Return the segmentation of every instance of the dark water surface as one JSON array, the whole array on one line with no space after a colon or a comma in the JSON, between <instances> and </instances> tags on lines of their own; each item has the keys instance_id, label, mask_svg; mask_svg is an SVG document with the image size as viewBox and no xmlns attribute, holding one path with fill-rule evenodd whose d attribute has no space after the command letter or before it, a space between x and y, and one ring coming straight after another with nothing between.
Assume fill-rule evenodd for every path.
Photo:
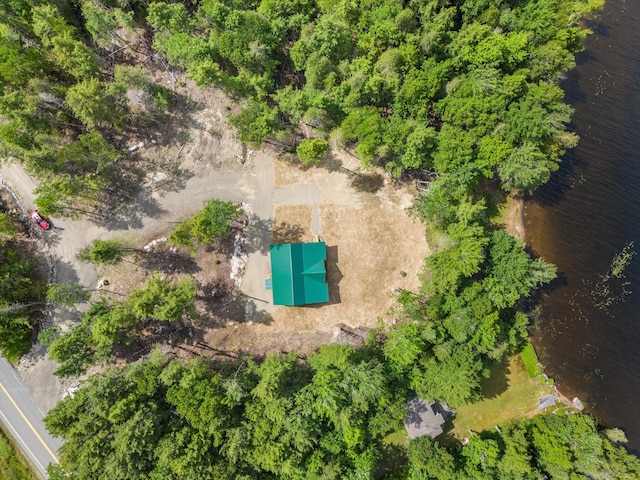
<instances>
[{"instance_id":1,"label":"dark water surface","mask_svg":"<svg viewBox=\"0 0 640 480\"><path fill-rule=\"evenodd\" d=\"M586 40L586 51L578 55L576 67L562 84L568 102L575 108L573 127L581 138L579 145L565 156L561 169L548 184L528 200L525 217L528 240L535 252L558 266L560 277L553 290L543 298L541 315L536 325L534 341L550 376L554 377L561 392L570 397L577 396L605 425L623 427L629 439L628 447L637 453L640 449L640 232L640 0L607 0L606 8L587 24L595 32ZM612 260L630 242L635 242L634 250L639 252L627 266L625 280L605 278Z\"/></svg>"}]
</instances>

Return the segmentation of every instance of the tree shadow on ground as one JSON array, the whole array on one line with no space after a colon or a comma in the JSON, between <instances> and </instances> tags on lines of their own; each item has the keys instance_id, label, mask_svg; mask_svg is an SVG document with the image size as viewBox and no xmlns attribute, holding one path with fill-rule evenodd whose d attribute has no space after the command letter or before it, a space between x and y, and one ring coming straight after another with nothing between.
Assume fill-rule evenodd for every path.
<instances>
[{"instance_id":1,"label":"tree shadow on ground","mask_svg":"<svg viewBox=\"0 0 640 480\"><path fill-rule=\"evenodd\" d=\"M273 235L272 231L273 227L273 223L271 219L262 219L254 216L250 221L248 226L245 230L246 237L245 248L247 253L259 252L265 255L269 253L269 248L273 241Z\"/></svg>"},{"instance_id":2,"label":"tree shadow on ground","mask_svg":"<svg viewBox=\"0 0 640 480\"><path fill-rule=\"evenodd\" d=\"M191 140L189 128L204 129L203 125L194 118L193 114L204 108L204 104L195 102L180 94L173 92L172 114L162 114L152 119L132 132L133 136L142 140L140 148L129 153L127 158L119 162L120 170L115 172L116 176L123 176L123 170L137 178L135 184L140 188L147 187L161 195L184 188L188 179L194 176L193 172L181 166L181 158L184 147ZM138 194L133 190L133 198ZM113 183L120 187L120 182Z\"/></svg>"},{"instance_id":3,"label":"tree shadow on ground","mask_svg":"<svg viewBox=\"0 0 640 480\"><path fill-rule=\"evenodd\" d=\"M108 184L101 193L100 203L94 211L88 213L87 218L94 223L110 230L120 230L142 228L144 217L156 217L166 212L160 206L158 202L152 195L152 190L144 185L144 173L142 169L128 161L124 161L118 164L118 168L111 172Z\"/></svg>"},{"instance_id":4,"label":"tree shadow on ground","mask_svg":"<svg viewBox=\"0 0 640 480\"><path fill-rule=\"evenodd\" d=\"M305 234L305 230L302 226L295 224L291 224L287 222L278 222L273 227L273 244L279 244L298 243L302 242Z\"/></svg>"},{"instance_id":5,"label":"tree shadow on ground","mask_svg":"<svg viewBox=\"0 0 640 480\"><path fill-rule=\"evenodd\" d=\"M377 470L373 473L373 478L377 480L382 479L396 471L406 464L408 460L408 453L406 448L396 444L386 443L382 442L379 447L379 452L382 458Z\"/></svg>"},{"instance_id":6,"label":"tree shadow on ground","mask_svg":"<svg viewBox=\"0 0 640 480\"><path fill-rule=\"evenodd\" d=\"M162 144L167 145L173 145L179 147L187 143L190 139L189 129L194 128L203 129L203 125L199 121L195 119L194 114L204 109L206 104L191 99L177 92L173 92L171 111L171 115L164 115L157 123L157 130L160 134Z\"/></svg>"},{"instance_id":7,"label":"tree shadow on ground","mask_svg":"<svg viewBox=\"0 0 640 480\"><path fill-rule=\"evenodd\" d=\"M157 200L146 194L140 196L138 200L131 204L125 206L121 206L112 211L108 216L103 219L102 226L109 230L117 230L140 229L143 227L143 220L148 217L156 218L168 212L162 208Z\"/></svg>"},{"instance_id":8,"label":"tree shadow on ground","mask_svg":"<svg viewBox=\"0 0 640 480\"><path fill-rule=\"evenodd\" d=\"M233 255L235 247L235 236L234 232L239 233L243 231L239 229L235 229L237 230L232 230L231 234L225 237L221 237L213 239L210 243L205 245L205 251L208 253L216 253L222 256L226 257L230 257Z\"/></svg>"},{"instance_id":9,"label":"tree shadow on ground","mask_svg":"<svg viewBox=\"0 0 640 480\"><path fill-rule=\"evenodd\" d=\"M490 368L490 378L482 378L480 382L481 387L482 397L488 399L496 398L507 390L508 386L508 374L510 373L509 362L508 358L504 358L502 361L495 364Z\"/></svg>"},{"instance_id":10,"label":"tree shadow on ground","mask_svg":"<svg viewBox=\"0 0 640 480\"><path fill-rule=\"evenodd\" d=\"M184 189L188 180L194 176L194 172L181 166L180 154L181 146L176 156L172 158L165 156L161 158L156 158L151 162L147 162L147 170L152 172L145 177L145 183L152 191L158 193L161 197L170 192Z\"/></svg>"},{"instance_id":11,"label":"tree shadow on ground","mask_svg":"<svg viewBox=\"0 0 640 480\"><path fill-rule=\"evenodd\" d=\"M205 328L218 327L224 327L230 322L242 323L247 322L269 325L273 320L270 314L260 307L259 303L269 303L264 300L251 297L241 293L230 283L223 279L217 278L200 287L201 294L196 296L196 300L200 301L207 313L195 322Z\"/></svg>"},{"instance_id":12,"label":"tree shadow on ground","mask_svg":"<svg viewBox=\"0 0 640 480\"><path fill-rule=\"evenodd\" d=\"M230 282L221 278L214 278L212 281L200 286L200 294L196 296L196 300L200 301L206 313L196 322L199 324L207 324L210 328L212 323L217 327L225 326L229 321L236 322L243 322L245 318L245 307L243 299L237 295L235 290Z\"/></svg>"},{"instance_id":13,"label":"tree shadow on ground","mask_svg":"<svg viewBox=\"0 0 640 480\"><path fill-rule=\"evenodd\" d=\"M102 194L101 203L96 212L87 216L90 220L110 230L142 229L144 218L149 217L157 217L167 212L161 206L153 193L162 195L172 191L176 191L184 188L188 180L193 176L193 172L180 167L180 162L178 158L170 159L166 158L155 161L145 162L135 155L119 163L117 168L111 172L108 185Z\"/></svg>"},{"instance_id":14,"label":"tree shadow on ground","mask_svg":"<svg viewBox=\"0 0 640 480\"><path fill-rule=\"evenodd\" d=\"M340 289L339 284L343 278L343 274L338 266L339 261L338 246L327 246L327 259L326 263L327 269L327 282L329 286L329 304L332 305L341 303Z\"/></svg>"},{"instance_id":15,"label":"tree shadow on ground","mask_svg":"<svg viewBox=\"0 0 640 480\"><path fill-rule=\"evenodd\" d=\"M255 324L270 325L273 321L272 315L264 309L259 307L269 302L265 300L244 295L245 299L245 320L250 324Z\"/></svg>"},{"instance_id":16,"label":"tree shadow on ground","mask_svg":"<svg viewBox=\"0 0 640 480\"><path fill-rule=\"evenodd\" d=\"M57 257L52 259L54 263L54 267L55 275L53 281L57 283L79 283L79 277L75 266L70 262L64 261Z\"/></svg>"},{"instance_id":17,"label":"tree shadow on ground","mask_svg":"<svg viewBox=\"0 0 640 480\"><path fill-rule=\"evenodd\" d=\"M198 341L187 349L186 349L190 354L214 360L218 359L226 364L230 360L236 360L241 358L241 354L237 352L220 349L212 346L202 341Z\"/></svg>"},{"instance_id":18,"label":"tree shadow on ground","mask_svg":"<svg viewBox=\"0 0 640 480\"><path fill-rule=\"evenodd\" d=\"M186 346L187 345L192 346L200 342L204 342L205 329L199 327L193 320L192 323L183 325L170 331L169 333L164 335L164 341L169 345L175 346L182 345Z\"/></svg>"},{"instance_id":19,"label":"tree shadow on ground","mask_svg":"<svg viewBox=\"0 0 640 480\"><path fill-rule=\"evenodd\" d=\"M328 153L327 153L320 165L330 171L339 171L346 174L351 180L351 185L357 192L374 194L384 186L385 181L385 177L375 172L364 173L361 171L355 171L345 167L340 159ZM360 158L349 150L343 147L342 151L357 160L361 164Z\"/></svg>"},{"instance_id":20,"label":"tree shadow on ground","mask_svg":"<svg viewBox=\"0 0 640 480\"><path fill-rule=\"evenodd\" d=\"M343 167L343 163L339 158L335 156L329 151L324 155L322 160L318 166L324 168L330 172L335 172L339 171Z\"/></svg>"},{"instance_id":21,"label":"tree shadow on ground","mask_svg":"<svg viewBox=\"0 0 640 480\"><path fill-rule=\"evenodd\" d=\"M175 322L169 322L152 319L149 319L142 330L129 337L130 342L117 342L112 345L112 355L117 359L124 360L129 363L136 361L144 357L156 346L165 345L174 348L183 348L188 350L188 347L204 341L205 330L194 325L191 320L187 320Z\"/></svg>"},{"instance_id":22,"label":"tree shadow on ground","mask_svg":"<svg viewBox=\"0 0 640 480\"><path fill-rule=\"evenodd\" d=\"M162 248L148 252L137 252L135 256L136 263L143 268L149 271L159 271L166 274L184 273L193 274L201 270L200 267L192 256L180 250L172 248Z\"/></svg>"},{"instance_id":23,"label":"tree shadow on ground","mask_svg":"<svg viewBox=\"0 0 640 480\"><path fill-rule=\"evenodd\" d=\"M364 174L360 173L355 173L357 174L352 175L351 186L357 191L363 193L367 193L374 194L384 186L384 178L382 175L375 173L368 173Z\"/></svg>"},{"instance_id":24,"label":"tree shadow on ground","mask_svg":"<svg viewBox=\"0 0 640 480\"><path fill-rule=\"evenodd\" d=\"M138 112L133 114L126 133L128 138L141 139L147 139L140 152L154 144L171 145L181 146L190 140L189 128L202 128L202 124L193 117L195 113L205 108L205 104L194 100L174 90L170 90L171 96L171 104L167 111L153 107L150 112ZM154 55L149 55L148 59L153 59ZM120 147L126 148L121 142ZM161 64L155 67L163 68ZM137 64L125 61L124 63Z\"/></svg>"}]
</instances>

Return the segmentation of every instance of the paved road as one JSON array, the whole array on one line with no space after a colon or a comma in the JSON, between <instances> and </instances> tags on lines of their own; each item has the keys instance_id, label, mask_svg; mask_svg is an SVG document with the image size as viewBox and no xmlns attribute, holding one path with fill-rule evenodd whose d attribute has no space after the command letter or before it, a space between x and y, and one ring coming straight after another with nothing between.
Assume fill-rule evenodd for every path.
<instances>
[{"instance_id":1,"label":"paved road","mask_svg":"<svg viewBox=\"0 0 640 480\"><path fill-rule=\"evenodd\" d=\"M0 357L0 418L7 427L24 452L44 478L47 478L46 468L49 463L58 463L57 452L62 444L60 440L53 438L47 431L42 420L44 415L7 360Z\"/></svg>"}]
</instances>

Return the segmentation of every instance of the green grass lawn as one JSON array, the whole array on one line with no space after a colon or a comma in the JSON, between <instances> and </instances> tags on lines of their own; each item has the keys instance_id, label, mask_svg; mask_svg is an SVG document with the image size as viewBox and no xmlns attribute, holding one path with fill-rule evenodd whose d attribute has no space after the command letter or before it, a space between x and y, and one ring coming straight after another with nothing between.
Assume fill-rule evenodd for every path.
<instances>
[{"instance_id":1,"label":"green grass lawn","mask_svg":"<svg viewBox=\"0 0 640 480\"><path fill-rule=\"evenodd\" d=\"M538 358L534 348L530 343L527 343L523 349L521 353L522 359L524 363L525 370L530 378L535 378L542 373L542 369L538 365Z\"/></svg>"},{"instance_id":2,"label":"green grass lawn","mask_svg":"<svg viewBox=\"0 0 640 480\"><path fill-rule=\"evenodd\" d=\"M525 369L521 356L518 354L492 368L491 378L484 380L482 386L484 398L478 402L457 408L456 416L453 420L453 429L450 433L461 439L469 436L470 429L476 432L493 428L512 419L536 414L537 400L540 396L551 393L551 387L543 384L538 380L529 378Z\"/></svg>"},{"instance_id":3,"label":"green grass lawn","mask_svg":"<svg viewBox=\"0 0 640 480\"><path fill-rule=\"evenodd\" d=\"M400 430L392 433L388 435L383 439L381 447L382 459L379 466L378 474L383 474L385 475L395 471L400 468L407 462L407 450L409 443L409 439L404 428Z\"/></svg>"},{"instance_id":4,"label":"green grass lawn","mask_svg":"<svg viewBox=\"0 0 640 480\"><path fill-rule=\"evenodd\" d=\"M26 461L19 452L17 452L15 448L9 440L6 435L3 428L0 431L0 479L5 480L36 480L36 477L32 473L27 466Z\"/></svg>"},{"instance_id":5,"label":"green grass lawn","mask_svg":"<svg viewBox=\"0 0 640 480\"><path fill-rule=\"evenodd\" d=\"M394 432L388 435L383 439L383 443L387 445L395 445L403 448L407 448L409 443L409 439L404 428L402 430Z\"/></svg>"}]
</instances>

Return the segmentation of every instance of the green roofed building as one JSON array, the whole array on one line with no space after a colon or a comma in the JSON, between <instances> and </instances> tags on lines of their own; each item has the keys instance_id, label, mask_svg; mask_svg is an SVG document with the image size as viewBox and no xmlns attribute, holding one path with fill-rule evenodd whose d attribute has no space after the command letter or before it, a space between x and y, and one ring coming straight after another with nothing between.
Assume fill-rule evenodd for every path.
<instances>
[{"instance_id":1,"label":"green roofed building","mask_svg":"<svg viewBox=\"0 0 640 480\"><path fill-rule=\"evenodd\" d=\"M267 280L267 288L271 287L273 294L273 304L278 305L297 306L301 305L328 302L329 300L328 286L326 278L326 244L322 242L308 243L280 244L270 246L270 253L272 277Z\"/></svg>"}]
</instances>

